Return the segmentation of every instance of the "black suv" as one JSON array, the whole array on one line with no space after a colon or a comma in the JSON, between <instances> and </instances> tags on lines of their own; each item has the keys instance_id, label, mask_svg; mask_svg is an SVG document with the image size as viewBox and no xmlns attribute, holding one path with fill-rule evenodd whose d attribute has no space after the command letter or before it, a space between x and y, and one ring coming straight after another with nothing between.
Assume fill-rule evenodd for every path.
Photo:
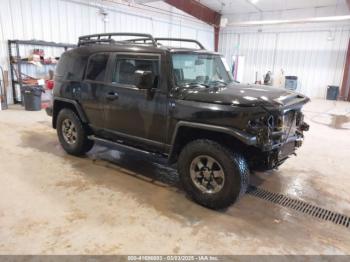
<instances>
[{"instance_id":1,"label":"black suv","mask_svg":"<svg viewBox=\"0 0 350 262\"><path fill-rule=\"evenodd\" d=\"M179 176L186 192L199 204L215 209L227 207L238 199L247 190L250 170L268 170L278 167L302 145L303 133L309 126L304 122L301 107L310 100L302 95L282 89L256 85L240 84L234 81L226 62L220 54L205 50L201 44L194 40L182 39L155 38L147 34L121 33L91 35L80 37L78 47L63 54L56 69L52 106L48 111L60 142L66 152L73 155L81 155L89 151L96 141L160 154L168 158L170 164L177 163ZM174 48L167 45L175 42L197 45L197 48ZM122 36L125 40L114 40ZM166 46L160 42L168 42Z\"/></svg>"}]
</instances>

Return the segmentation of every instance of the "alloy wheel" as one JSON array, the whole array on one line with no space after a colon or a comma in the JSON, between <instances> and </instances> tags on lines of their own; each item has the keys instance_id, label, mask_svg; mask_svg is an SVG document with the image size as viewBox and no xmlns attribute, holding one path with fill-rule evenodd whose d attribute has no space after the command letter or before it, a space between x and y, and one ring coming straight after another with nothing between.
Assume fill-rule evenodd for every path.
<instances>
[{"instance_id":1,"label":"alloy wheel","mask_svg":"<svg viewBox=\"0 0 350 262\"><path fill-rule=\"evenodd\" d=\"M77 140L77 131L75 126L71 120L69 119L65 119L62 123L62 132L64 140L69 144L75 144Z\"/></svg>"},{"instance_id":2,"label":"alloy wheel","mask_svg":"<svg viewBox=\"0 0 350 262\"><path fill-rule=\"evenodd\" d=\"M224 171L222 167L217 160L212 157L205 155L200 155L193 159L190 166L190 175L193 183L200 191L204 193L211 194L219 192L223 188L225 180L225 176Z\"/></svg>"}]
</instances>

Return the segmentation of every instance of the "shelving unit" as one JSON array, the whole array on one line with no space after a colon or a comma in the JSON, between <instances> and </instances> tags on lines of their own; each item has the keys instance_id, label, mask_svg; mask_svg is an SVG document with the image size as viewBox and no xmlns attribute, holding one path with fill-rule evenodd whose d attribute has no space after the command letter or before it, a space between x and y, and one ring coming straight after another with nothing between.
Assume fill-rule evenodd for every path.
<instances>
[{"instance_id":1,"label":"shelving unit","mask_svg":"<svg viewBox=\"0 0 350 262\"><path fill-rule=\"evenodd\" d=\"M20 103L21 101L17 99L16 85L19 85L19 88L22 89L24 85L22 76L23 70L22 66L26 64L31 65L28 61L22 60L25 58L21 56L20 49L21 45L29 46L33 46L33 50L37 47L43 48L47 47L63 48L62 52L66 51L70 48L76 47L76 45L60 43L51 42L36 40L8 40L8 47L10 62L11 81L13 93L13 101L16 105L16 103ZM47 64L43 63L42 65L45 66L50 65L54 64Z\"/></svg>"},{"instance_id":2,"label":"shelving unit","mask_svg":"<svg viewBox=\"0 0 350 262\"><path fill-rule=\"evenodd\" d=\"M5 77L3 68L0 65L0 111L3 110L7 109L7 97L5 85Z\"/></svg>"}]
</instances>

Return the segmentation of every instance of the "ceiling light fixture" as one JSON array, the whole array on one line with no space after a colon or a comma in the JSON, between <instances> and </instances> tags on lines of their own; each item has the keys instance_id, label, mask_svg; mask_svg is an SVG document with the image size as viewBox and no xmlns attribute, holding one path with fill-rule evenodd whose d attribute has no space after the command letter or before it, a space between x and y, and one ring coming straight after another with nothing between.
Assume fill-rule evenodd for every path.
<instances>
[{"instance_id":1,"label":"ceiling light fixture","mask_svg":"<svg viewBox=\"0 0 350 262\"><path fill-rule=\"evenodd\" d=\"M234 22L228 24L231 26L248 26L269 25L273 25L288 24L309 23L331 22L340 22L350 20L350 15L346 15L344 16L339 16L321 17L317 17L301 19L289 20L266 20L256 21L238 22Z\"/></svg>"},{"instance_id":2,"label":"ceiling light fixture","mask_svg":"<svg viewBox=\"0 0 350 262\"><path fill-rule=\"evenodd\" d=\"M220 26L221 28L225 28L227 26L228 22L228 18L222 17L220 20Z\"/></svg>"}]
</instances>

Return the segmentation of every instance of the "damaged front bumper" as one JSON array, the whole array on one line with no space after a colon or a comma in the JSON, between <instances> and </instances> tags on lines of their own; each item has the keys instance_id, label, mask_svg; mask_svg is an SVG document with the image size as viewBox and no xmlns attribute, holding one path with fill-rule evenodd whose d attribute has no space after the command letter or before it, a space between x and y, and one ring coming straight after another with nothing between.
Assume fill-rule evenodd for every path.
<instances>
[{"instance_id":1,"label":"damaged front bumper","mask_svg":"<svg viewBox=\"0 0 350 262\"><path fill-rule=\"evenodd\" d=\"M292 155L295 155L297 148L301 147L303 143L304 137L304 132L309 130L309 125L304 122L304 116L299 109L293 109L286 112L284 111L278 120L272 125L267 125L263 128L260 131L257 135L257 147L261 149L265 157L264 161L264 165L267 170L276 168Z\"/></svg>"}]
</instances>

